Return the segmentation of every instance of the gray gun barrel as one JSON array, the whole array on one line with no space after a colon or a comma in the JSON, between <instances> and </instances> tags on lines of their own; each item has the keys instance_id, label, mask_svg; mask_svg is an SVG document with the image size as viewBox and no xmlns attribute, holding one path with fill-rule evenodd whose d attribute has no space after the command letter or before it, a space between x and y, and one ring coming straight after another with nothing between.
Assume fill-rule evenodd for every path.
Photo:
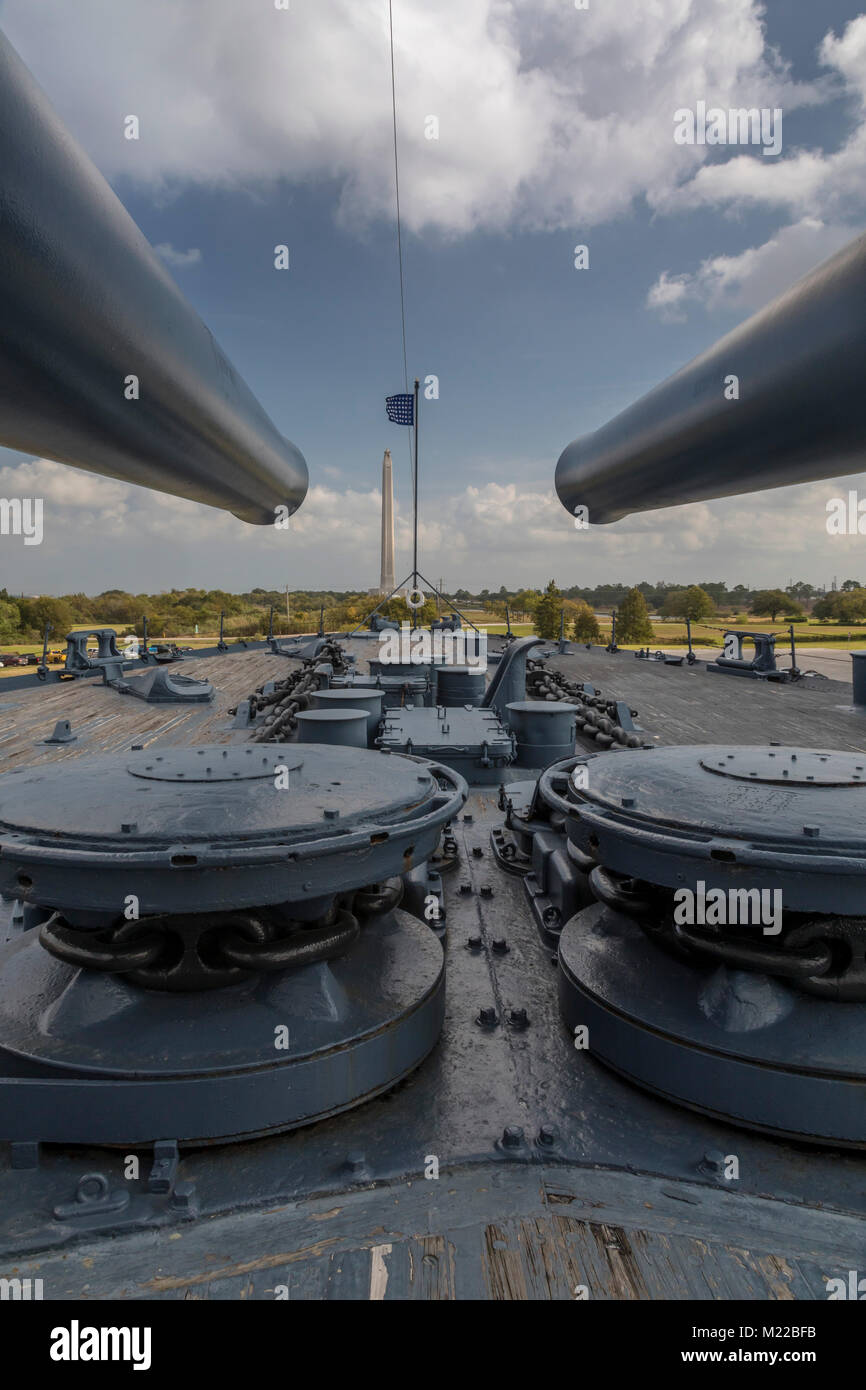
<instances>
[{"instance_id":1,"label":"gray gun barrel","mask_svg":"<svg viewBox=\"0 0 866 1390\"><path fill-rule=\"evenodd\" d=\"M627 514L859 472L866 462L866 234L798 281L794 286L600 429L568 444L556 464L556 490L568 512L586 506L589 524L617 521ZM737 377L739 399L726 399L726 379Z\"/></svg>"},{"instance_id":2,"label":"gray gun barrel","mask_svg":"<svg viewBox=\"0 0 866 1390\"><path fill-rule=\"evenodd\" d=\"M294 513L306 495L308 474L303 454L282 436L190 305L105 180L61 123L41 89L4 36L0 39L0 444L233 512L245 522L273 523L278 506ZM138 377L139 399L126 399L126 378ZM118 140L124 136L118 115Z\"/></svg>"}]
</instances>

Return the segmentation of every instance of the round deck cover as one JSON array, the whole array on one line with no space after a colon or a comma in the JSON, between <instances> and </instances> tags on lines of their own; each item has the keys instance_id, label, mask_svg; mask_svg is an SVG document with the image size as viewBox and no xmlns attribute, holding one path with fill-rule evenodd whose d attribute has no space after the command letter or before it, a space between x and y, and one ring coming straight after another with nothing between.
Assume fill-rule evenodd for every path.
<instances>
[{"instance_id":1,"label":"round deck cover","mask_svg":"<svg viewBox=\"0 0 866 1390\"><path fill-rule=\"evenodd\" d=\"M141 912L202 910L283 902L374 882L424 861L434 848L441 826L465 800L466 785L458 775L409 758L354 748L307 744L223 746L136 751L21 769L0 777L0 889L40 905L99 908L122 903L128 893L141 897Z\"/></svg>"},{"instance_id":2,"label":"round deck cover","mask_svg":"<svg viewBox=\"0 0 866 1390\"><path fill-rule=\"evenodd\" d=\"M866 912L866 754L794 747L738 747L707 745L622 751L615 754L587 755L569 781L569 796L576 814L569 822L569 837L609 869L675 889L700 877L713 886L777 887L783 890L786 910L826 912L831 884L833 911L856 916Z\"/></svg>"}]
</instances>

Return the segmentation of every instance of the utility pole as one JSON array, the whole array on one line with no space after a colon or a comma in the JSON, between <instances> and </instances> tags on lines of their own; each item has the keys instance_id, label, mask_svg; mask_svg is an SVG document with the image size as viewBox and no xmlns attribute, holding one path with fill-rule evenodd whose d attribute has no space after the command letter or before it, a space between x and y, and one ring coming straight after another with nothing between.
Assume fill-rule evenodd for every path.
<instances>
[{"instance_id":1,"label":"utility pole","mask_svg":"<svg viewBox=\"0 0 866 1390\"><path fill-rule=\"evenodd\" d=\"M290 631L290 615L289 592L289 588L287 584L285 589L286 603L287 634L288 635Z\"/></svg>"}]
</instances>

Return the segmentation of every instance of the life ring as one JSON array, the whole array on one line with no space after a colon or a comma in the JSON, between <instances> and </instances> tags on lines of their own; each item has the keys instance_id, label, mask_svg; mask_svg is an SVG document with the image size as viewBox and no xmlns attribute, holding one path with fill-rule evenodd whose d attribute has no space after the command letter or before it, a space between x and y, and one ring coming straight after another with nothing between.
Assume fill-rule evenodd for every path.
<instances>
[{"instance_id":1,"label":"life ring","mask_svg":"<svg viewBox=\"0 0 866 1390\"><path fill-rule=\"evenodd\" d=\"M426 595L419 589L416 588L409 591L406 596L406 604L412 609L418 609L422 607L426 601Z\"/></svg>"}]
</instances>

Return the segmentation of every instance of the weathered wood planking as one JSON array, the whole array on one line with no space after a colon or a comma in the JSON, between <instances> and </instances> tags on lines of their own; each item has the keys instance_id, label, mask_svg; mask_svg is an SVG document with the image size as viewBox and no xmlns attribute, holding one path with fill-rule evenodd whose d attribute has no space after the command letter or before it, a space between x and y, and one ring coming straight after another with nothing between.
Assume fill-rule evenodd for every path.
<instances>
[{"instance_id":1,"label":"weathered wood planking","mask_svg":"<svg viewBox=\"0 0 866 1390\"><path fill-rule=\"evenodd\" d=\"M298 663L262 651L225 654L219 657L185 661L167 668L184 675L212 681L216 691L214 701L208 706L151 705L105 686L97 676L32 689L11 691L6 698L0 686L0 769L56 761L64 758L128 749L132 743L150 744L156 741L177 744L233 741L228 710L266 680L284 678ZM51 735L56 721L68 718L78 739L70 745L42 746L37 741Z\"/></svg>"},{"instance_id":2,"label":"weathered wood planking","mask_svg":"<svg viewBox=\"0 0 866 1390\"><path fill-rule=\"evenodd\" d=\"M686 1184L678 1201L663 1180L589 1169L545 1172L521 1167L494 1173L485 1165L433 1185L420 1181L218 1216L201 1225L117 1236L110 1252L98 1240L20 1260L15 1267L25 1278L38 1268L50 1298L194 1300L537 1301L731 1300L780 1301L825 1299L827 1279L845 1271L863 1242L859 1221L845 1215L794 1209L764 1198L736 1198Z\"/></svg>"}]
</instances>

